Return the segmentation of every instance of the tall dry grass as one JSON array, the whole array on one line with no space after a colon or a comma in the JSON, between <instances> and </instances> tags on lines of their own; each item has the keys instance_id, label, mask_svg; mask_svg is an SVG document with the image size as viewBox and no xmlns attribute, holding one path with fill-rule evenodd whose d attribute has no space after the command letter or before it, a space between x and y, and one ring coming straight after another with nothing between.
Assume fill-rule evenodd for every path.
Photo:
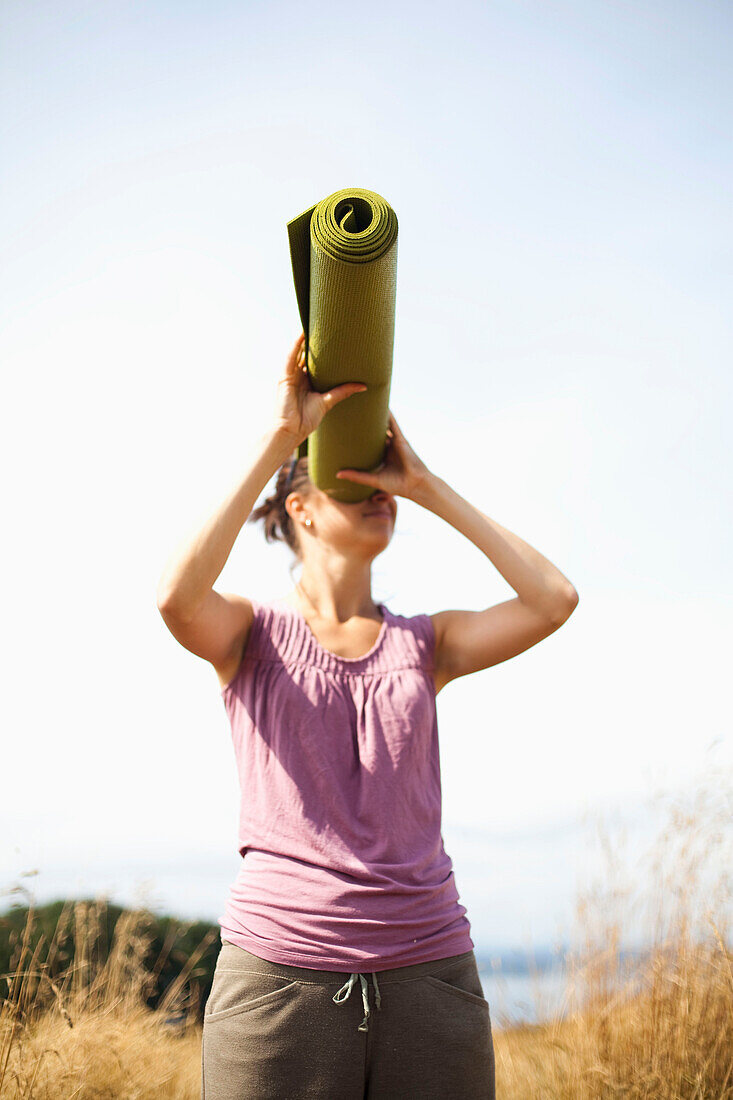
<instances>
[{"instance_id":1,"label":"tall dry grass","mask_svg":"<svg viewBox=\"0 0 733 1100\"><path fill-rule=\"evenodd\" d=\"M145 909L126 911L117 920L109 951L104 950L105 900L68 903L63 909L50 944L41 935L33 948L34 908L31 898L23 934L14 949L10 975L5 975L7 988L0 1007L0 1096L9 1099L62 1100L93 1098L153 1098L176 1100L200 1096L200 1028L197 1021L197 1004L184 990L186 978L211 940L207 935L153 1011L147 1004L170 943L150 966L151 916ZM72 953L64 962L69 945Z\"/></svg>"},{"instance_id":2,"label":"tall dry grass","mask_svg":"<svg viewBox=\"0 0 733 1100\"><path fill-rule=\"evenodd\" d=\"M540 1025L505 1028L495 1036L498 1100L718 1100L733 1098L733 952L730 935L733 861L733 801L730 777L725 770L712 769L683 794L658 794L651 803L662 811L663 825L650 847L633 866L624 858L625 833L613 836L598 822L606 867L604 876L577 897L575 947L567 959L567 989L563 1005ZM640 958L629 953L629 946L647 944Z\"/></svg>"},{"instance_id":3,"label":"tall dry grass","mask_svg":"<svg viewBox=\"0 0 733 1100\"><path fill-rule=\"evenodd\" d=\"M566 1002L555 1015L537 1024L494 1028L498 1100L733 1100L733 959L729 930L731 914L731 784L719 775L697 783L691 794L670 799L666 823L649 852L632 868L622 859L623 839L600 834L609 865L602 880L580 895L576 910L578 947L569 956ZM182 996L185 972L169 988L155 1012L144 1003L161 964L146 965L149 945L145 910L127 912L118 920L108 956L99 957L105 902L69 903L59 920L45 962L40 962L41 944L31 951L32 905L15 953L0 1008L0 1097L76 1100L106 1098L199 1100L201 1035L195 1006ZM74 950L60 976L51 978L51 963L61 957L72 926ZM622 944L647 939L648 952L632 962L622 951ZM178 1012L182 1025L175 1033L165 1021Z\"/></svg>"}]
</instances>

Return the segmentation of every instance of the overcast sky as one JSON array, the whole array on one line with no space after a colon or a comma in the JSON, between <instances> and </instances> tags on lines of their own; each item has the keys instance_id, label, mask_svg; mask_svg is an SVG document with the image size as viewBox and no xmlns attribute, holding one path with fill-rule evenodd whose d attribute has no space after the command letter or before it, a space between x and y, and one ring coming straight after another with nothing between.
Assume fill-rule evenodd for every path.
<instances>
[{"instance_id":1,"label":"overcast sky","mask_svg":"<svg viewBox=\"0 0 733 1100\"><path fill-rule=\"evenodd\" d=\"M730 767L731 463L724 436L731 424L731 8L725 3L508 0L370 4L367 20L334 3L4 1L0 17L3 428L0 449L4 474L3 791L0 813L0 887L33 867L38 898L150 876L163 904L215 920L236 870L237 785L228 725L214 669L176 643L156 610L156 585L171 551L206 519L245 471L253 443L271 423L277 379L300 328L287 243L286 221L336 190L355 185L381 193L399 216L397 308L390 406L412 447L456 492L544 553L576 585L580 605L560 631L510 662L452 682L438 697L446 843L477 941L547 939L572 908L575 871L584 861L583 815L617 808L640 822L642 801L661 787L685 788L709 763ZM489 560L453 527L401 498L394 540L373 565L373 596L398 614L489 606L514 594ZM289 550L266 544L260 526L244 528L215 587L266 600L290 592Z\"/></svg>"}]
</instances>

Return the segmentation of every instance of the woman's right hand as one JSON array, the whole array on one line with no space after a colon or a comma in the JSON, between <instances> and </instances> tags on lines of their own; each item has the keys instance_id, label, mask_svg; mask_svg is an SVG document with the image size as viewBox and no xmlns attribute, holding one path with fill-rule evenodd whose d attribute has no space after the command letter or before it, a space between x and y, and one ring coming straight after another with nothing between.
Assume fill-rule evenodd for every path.
<instances>
[{"instance_id":1,"label":"woman's right hand","mask_svg":"<svg viewBox=\"0 0 733 1100\"><path fill-rule=\"evenodd\" d=\"M316 429L327 412L341 401L356 393L367 389L366 384L355 382L344 383L322 393L315 390L310 381L305 364L305 334L301 333L291 351L282 377L278 383L275 419L275 429L279 434L292 437L294 448Z\"/></svg>"}]
</instances>

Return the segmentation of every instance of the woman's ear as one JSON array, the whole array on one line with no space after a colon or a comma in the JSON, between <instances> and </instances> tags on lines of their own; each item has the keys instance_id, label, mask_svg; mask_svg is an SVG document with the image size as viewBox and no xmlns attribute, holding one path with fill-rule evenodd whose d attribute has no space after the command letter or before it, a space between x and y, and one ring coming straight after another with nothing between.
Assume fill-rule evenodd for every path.
<instances>
[{"instance_id":1,"label":"woman's ear","mask_svg":"<svg viewBox=\"0 0 733 1100\"><path fill-rule=\"evenodd\" d=\"M303 522L305 509L305 501L302 493L295 491L286 496L285 507L293 521L296 525Z\"/></svg>"}]
</instances>

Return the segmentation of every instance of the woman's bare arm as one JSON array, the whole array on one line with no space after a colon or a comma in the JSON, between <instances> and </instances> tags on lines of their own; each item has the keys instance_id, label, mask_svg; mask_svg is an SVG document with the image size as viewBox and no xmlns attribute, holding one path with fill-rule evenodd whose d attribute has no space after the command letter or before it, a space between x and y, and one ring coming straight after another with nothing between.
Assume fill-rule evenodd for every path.
<instances>
[{"instance_id":1,"label":"woman's bare arm","mask_svg":"<svg viewBox=\"0 0 733 1100\"><path fill-rule=\"evenodd\" d=\"M178 548L166 565L157 587L157 606L169 630L185 648L211 662L218 672L226 670L247 639L253 618L252 603L245 597L215 592L213 585L224 567L237 537L263 488L285 460L318 425L329 410L353 394L367 388L363 382L347 382L322 393L312 387L305 362L305 334L301 332L290 351L283 374L277 385L277 399L273 426L257 440L247 471L203 527Z\"/></svg>"},{"instance_id":2,"label":"woman's bare arm","mask_svg":"<svg viewBox=\"0 0 733 1100\"><path fill-rule=\"evenodd\" d=\"M565 622L579 602L578 593L567 577L543 555L518 536L490 518L464 499L443 480L429 473L411 496L413 500L448 522L482 551L516 592L518 597L479 611L450 609L432 614L436 637L436 668L440 687L453 678L481 670L515 656L541 641Z\"/></svg>"},{"instance_id":3,"label":"woman's bare arm","mask_svg":"<svg viewBox=\"0 0 733 1100\"><path fill-rule=\"evenodd\" d=\"M292 437L272 429L256 441L250 463L245 473L200 530L182 542L166 564L157 587L157 606L170 631L184 647L212 663L217 668L225 667L236 647L242 645L252 621L252 606L246 598L217 592L212 588L227 561L238 535L263 489L294 448Z\"/></svg>"}]
</instances>

